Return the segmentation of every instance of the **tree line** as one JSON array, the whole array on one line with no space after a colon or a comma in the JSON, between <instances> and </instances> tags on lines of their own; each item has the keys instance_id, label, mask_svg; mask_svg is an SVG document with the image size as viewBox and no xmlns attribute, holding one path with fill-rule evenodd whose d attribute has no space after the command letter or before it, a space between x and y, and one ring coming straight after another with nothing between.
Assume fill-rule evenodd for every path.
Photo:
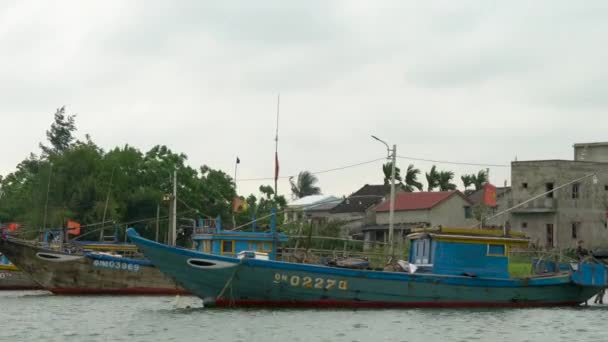
<instances>
[{"instance_id":1,"label":"tree line","mask_svg":"<svg viewBox=\"0 0 608 342\"><path fill-rule=\"evenodd\" d=\"M205 165L195 168L188 166L186 154L175 152L163 145L158 145L145 152L128 145L113 148L106 151L93 142L90 136L86 135L83 140L76 139L76 116L67 114L64 106L55 111L53 123L46 133L47 141L40 144L39 155L32 153L17 165L16 170L4 177L0 176L0 223L19 222L24 223L24 229L32 235L44 228L63 227L68 220L78 221L84 226L100 223L104 220L137 227L148 237L154 236L155 218L159 209L161 220L161 237L166 234L169 211L166 195L172 192L172 173L177 170L178 198L177 209L180 223L187 224L200 217L214 218L218 216L230 225L234 214L236 222L248 222L256 215L260 217L269 213L272 207L282 208L287 204L283 196L274 196L271 186L260 186L261 195L259 199L253 194L247 198L248 208L233 214L233 201L236 195L234 180L224 172Z\"/></svg>"}]
</instances>

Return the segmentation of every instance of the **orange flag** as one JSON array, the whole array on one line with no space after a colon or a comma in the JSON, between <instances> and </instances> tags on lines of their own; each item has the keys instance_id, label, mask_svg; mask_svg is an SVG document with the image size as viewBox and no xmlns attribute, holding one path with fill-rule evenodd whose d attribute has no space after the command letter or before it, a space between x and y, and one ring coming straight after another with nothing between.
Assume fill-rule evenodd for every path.
<instances>
[{"instance_id":1,"label":"orange flag","mask_svg":"<svg viewBox=\"0 0 608 342\"><path fill-rule=\"evenodd\" d=\"M68 221L67 223L68 235L79 235L81 226L80 223L73 221Z\"/></svg>"},{"instance_id":2,"label":"orange flag","mask_svg":"<svg viewBox=\"0 0 608 342\"><path fill-rule=\"evenodd\" d=\"M233 200L233 212L238 213L243 212L243 211L247 210L248 206L246 201L237 196L235 196Z\"/></svg>"},{"instance_id":3,"label":"orange flag","mask_svg":"<svg viewBox=\"0 0 608 342\"><path fill-rule=\"evenodd\" d=\"M496 187L490 183L486 183L484 186L483 199L483 205L489 206L492 207L496 207L496 198L497 196L496 191Z\"/></svg>"}]
</instances>

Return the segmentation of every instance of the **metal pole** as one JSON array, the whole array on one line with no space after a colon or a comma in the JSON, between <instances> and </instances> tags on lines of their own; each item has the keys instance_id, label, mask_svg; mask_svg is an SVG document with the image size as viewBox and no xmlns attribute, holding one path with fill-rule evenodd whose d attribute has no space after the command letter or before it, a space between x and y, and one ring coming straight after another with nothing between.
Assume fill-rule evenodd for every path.
<instances>
[{"instance_id":1,"label":"metal pole","mask_svg":"<svg viewBox=\"0 0 608 342\"><path fill-rule=\"evenodd\" d=\"M395 191L395 183L396 161L396 146L394 143L392 151L392 160L391 183L390 196L389 219L389 253L392 258L394 255L393 237L394 223L394 213Z\"/></svg>"},{"instance_id":2,"label":"metal pole","mask_svg":"<svg viewBox=\"0 0 608 342\"><path fill-rule=\"evenodd\" d=\"M277 101L277 112L276 123L275 144L275 171L274 188L274 192L275 198L278 194L277 184L278 178L276 172L276 167L278 156L278 136L279 120L280 100L280 94L278 94Z\"/></svg>"},{"instance_id":3,"label":"metal pole","mask_svg":"<svg viewBox=\"0 0 608 342\"><path fill-rule=\"evenodd\" d=\"M112 169L111 177L107 194L102 218L102 222L106 222L106 217L107 209L110 197L110 194L112 186L113 178L115 170L115 168ZM100 239L98 240L103 241L104 239L104 232L105 230L103 226L100 232Z\"/></svg>"},{"instance_id":4,"label":"metal pole","mask_svg":"<svg viewBox=\"0 0 608 342\"><path fill-rule=\"evenodd\" d=\"M173 177L173 187L171 213L171 222L170 241L169 241L171 246L175 246L176 244L176 213L177 199L176 195L177 191L177 170L174 170Z\"/></svg>"}]
</instances>

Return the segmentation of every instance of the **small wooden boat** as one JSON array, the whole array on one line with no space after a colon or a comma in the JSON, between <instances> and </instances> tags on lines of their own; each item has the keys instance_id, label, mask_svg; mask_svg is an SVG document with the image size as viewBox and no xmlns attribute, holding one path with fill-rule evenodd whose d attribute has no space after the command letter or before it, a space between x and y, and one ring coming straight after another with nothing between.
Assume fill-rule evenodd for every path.
<instances>
[{"instance_id":1,"label":"small wooden boat","mask_svg":"<svg viewBox=\"0 0 608 342\"><path fill-rule=\"evenodd\" d=\"M11 263L8 260L5 256L0 254L0 290L38 290L42 289L42 287Z\"/></svg>"},{"instance_id":2,"label":"small wooden boat","mask_svg":"<svg viewBox=\"0 0 608 342\"><path fill-rule=\"evenodd\" d=\"M163 274L148 261L114 256L107 254L91 252L83 254L70 254L41 248L27 242L4 236L0 241L0 251L5 255L19 268L45 289L57 294L122 294L165 295L182 294L187 293L172 280Z\"/></svg>"},{"instance_id":3,"label":"small wooden boat","mask_svg":"<svg viewBox=\"0 0 608 342\"><path fill-rule=\"evenodd\" d=\"M580 263L569 271L518 278L510 277L508 250L514 246L527 246L528 240L522 237L504 236L500 233L474 229L454 230L439 228L431 230L422 230L410 235L411 245L409 261L401 272L361 270L305 264L299 264L249 258L236 258L171 247L142 238L134 229L127 229L128 236L154 265L189 291L203 299L205 306L340 307L388 308L393 307L521 307L548 306L574 306L584 302L606 286L606 269L602 264Z\"/></svg>"}]
</instances>

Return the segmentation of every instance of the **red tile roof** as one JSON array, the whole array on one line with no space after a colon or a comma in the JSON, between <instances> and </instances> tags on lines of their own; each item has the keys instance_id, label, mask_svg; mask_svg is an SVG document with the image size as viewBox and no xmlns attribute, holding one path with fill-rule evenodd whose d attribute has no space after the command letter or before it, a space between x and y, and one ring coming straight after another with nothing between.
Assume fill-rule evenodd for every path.
<instances>
[{"instance_id":1,"label":"red tile roof","mask_svg":"<svg viewBox=\"0 0 608 342\"><path fill-rule=\"evenodd\" d=\"M395 195L395 211L414 210L430 209L447 199L453 195L459 195L467 202L469 201L463 196L461 192L456 190L457 191L429 192L400 192ZM379 204L376 209L377 212L388 212L390 204L389 199Z\"/></svg>"}]
</instances>

